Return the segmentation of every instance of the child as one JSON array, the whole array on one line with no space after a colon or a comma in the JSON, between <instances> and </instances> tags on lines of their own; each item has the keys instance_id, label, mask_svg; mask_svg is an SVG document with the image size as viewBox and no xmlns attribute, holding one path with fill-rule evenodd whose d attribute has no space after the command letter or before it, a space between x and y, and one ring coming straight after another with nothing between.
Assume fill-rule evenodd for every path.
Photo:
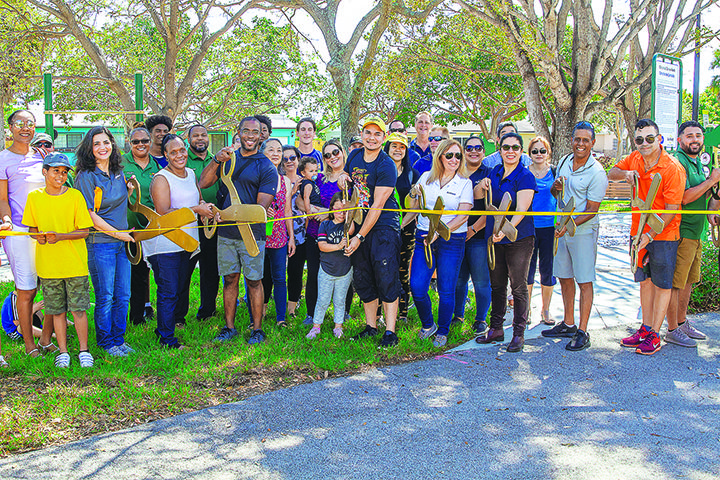
<instances>
[{"instance_id":1,"label":"child","mask_svg":"<svg viewBox=\"0 0 720 480\"><path fill-rule=\"evenodd\" d=\"M323 221L318 230L318 245L320 252L320 261L321 267L318 272L318 297L313 319L313 326L305 338L314 339L320 332L327 308L332 300L334 308L334 316L335 326L332 332L336 338L342 337L346 295L352 279L352 268L350 258L344 250L348 243L344 235L345 211L332 212L343 208L342 192L337 192L332 198L330 204L330 220ZM350 234L354 233L354 223L351 227Z\"/></svg>"},{"instance_id":2,"label":"child","mask_svg":"<svg viewBox=\"0 0 720 480\"><path fill-rule=\"evenodd\" d=\"M20 328L16 305L17 296L14 290L3 302L0 316L3 330L13 340L23 339L22 332ZM43 311L44 302L33 302L32 315L32 333L35 338L40 338L43 325Z\"/></svg>"},{"instance_id":3,"label":"child","mask_svg":"<svg viewBox=\"0 0 720 480\"><path fill-rule=\"evenodd\" d=\"M88 261L86 245L84 239L93 225L84 198L80 192L64 185L71 167L68 157L59 153L50 153L43 161L42 173L45 178L46 186L29 193L22 223L28 226L33 239L37 239L36 266L43 292L45 313L52 316L60 353L56 356L55 365L59 368L67 368L71 364L67 346L66 324L66 311L72 311L80 345L78 358L81 367L93 367L94 360L88 349L88 321L86 311L90 307Z\"/></svg>"},{"instance_id":4,"label":"child","mask_svg":"<svg viewBox=\"0 0 720 480\"><path fill-rule=\"evenodd\" d=\"M303 209L306 214L314 213L318 213L326 210L322 205L320 190L316 183L318 176L317 170L318 166L317 159L307 156L301 159L298 167L300 174L303 178L300 183L300 195L302 199ZM305 225L307 230L316 233L320 222L317 220L317 216L307 217ZM314 228L309 226L312 221L315 225Z\"/></svg>"}]
</instances>

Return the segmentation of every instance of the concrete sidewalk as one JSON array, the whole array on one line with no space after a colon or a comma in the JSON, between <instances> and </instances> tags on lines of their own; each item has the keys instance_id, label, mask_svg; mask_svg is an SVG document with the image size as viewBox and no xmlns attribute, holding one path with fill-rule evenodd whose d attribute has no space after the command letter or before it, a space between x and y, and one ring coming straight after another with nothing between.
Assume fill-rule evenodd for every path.
<instances>
[{"instance_id":1,"label":"concrete sidewalk","mask_svg":"<svg viewBox=\"0 0 720 480\"><path fill-rule=\"evenodd\" d=\"M620 347L617 341L631 330L623 325L592 332L592 349L573 354L563 348L565 341L529 340L522 354L508 354L500 347L450 353L425 361L379 369L346 378L330 379L275 392L122 431L0 460L1 479L162 478L374 479L379 478L547 478L566 479L669 478L720 479L720 342L720 314L706 314L692 319L711 337L694 350L668 345L650 358Z\"/></svg>"}]
</instances>

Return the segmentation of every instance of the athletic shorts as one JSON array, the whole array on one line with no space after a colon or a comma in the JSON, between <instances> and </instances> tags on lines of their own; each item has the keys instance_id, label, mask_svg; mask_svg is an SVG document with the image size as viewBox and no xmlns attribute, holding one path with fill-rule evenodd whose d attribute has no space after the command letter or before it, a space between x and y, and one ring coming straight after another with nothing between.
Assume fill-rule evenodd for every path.
<instances>
[{"instance_id":1,"label":"athletic shorts","mask_svg":"<svg viewBox=\"0 0 720 480\"><path fill-rule=\"evenodd\" d=\"M252 257L248 252L242 239L232 239L219 236L217 249L218 271L221 276L225 276L242 272L246 280L255 281L263 279L264 265L264 261L265 241L256 241L260 252L256 257Z\"/></svg>"},{"instance_id":2,"label":"athletic shorts","mask_svg":"<svg viewBox=\"0 0 720 480\"><path fill-rule=\"evenodd\" d=\"M671 289L673 285L673 279L677 257L678 241L652 241L646 248L649 261L645 267L641 268L637 268L634 278L636 282L641 282L649 278L656 287L663 289Z\"/></svg>"},{"instance_id":3,"label":"athletic shorts","mask_svg":"<svg viewBox=\"0 0 720 480\"><path fill-rule=\"evenodd\" d=\"M2 239L2 245L7 255L13 276L16 289L21 290L33 290L37 288L37 273L35 263L35 258L36 241L29 236L9 236ZM28 228L14 225L13 230L19 232L27 232Z\"/></svg>"},{"instance_id":4,"label":"athletic shorts","mask_svg":"<svg viewBox=\"0 0 720 480\"><path fill-rule=\"evenodd\" d=\"M44 303L44 313L50 315L56 315L68 312L81 312L86 311L90 308L89 285L89 276L58 279L40 279L40 283L42 288Z\"/></svg>"}]
</instances>

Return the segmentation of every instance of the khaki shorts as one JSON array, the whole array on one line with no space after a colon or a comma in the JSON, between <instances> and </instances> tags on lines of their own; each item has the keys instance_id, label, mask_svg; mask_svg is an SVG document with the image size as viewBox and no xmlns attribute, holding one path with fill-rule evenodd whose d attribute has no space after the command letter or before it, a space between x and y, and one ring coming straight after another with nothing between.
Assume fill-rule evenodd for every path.
<instances>
[{"instance_id":1,"label":"khaki shorts","mask_svg":"<svg viewBox=\"0 0 720 480\"><path fill-rule=\"evenodd\" d=\"M260 252L256 257L250 256L245 246L244 242L240 239L234 239L218 236L218 247L217 251L218 267L219 275L224 276L242 272L245 278L252 281L262 280L264 272L264 259L265 241L256 241Z\"/></svg>"},{"instance_id":2,"label":"khaki shorts","mask_svg":"<svg viewBox=\"0 0 720 480\"><path fill-rule=\"evenodd\" d=\"M89 283L88 276L59 279L40 279L44 301L44 313L50 315L56 315L68 312L80 312L88 310L90 306L89 287Z\"/></svg>"},{"instance_id":3,"label":"khaki shorts","mask_svg":"<svg viewBox=\"0 0 720 480\"><path fill-rule=\"evenodd\" d=\"M682 289L687 285L699 282L701 277L702 243L700 240L681 238L678 247L676 265L672 284L673 288Z\"/></svg>"}]
</instances>

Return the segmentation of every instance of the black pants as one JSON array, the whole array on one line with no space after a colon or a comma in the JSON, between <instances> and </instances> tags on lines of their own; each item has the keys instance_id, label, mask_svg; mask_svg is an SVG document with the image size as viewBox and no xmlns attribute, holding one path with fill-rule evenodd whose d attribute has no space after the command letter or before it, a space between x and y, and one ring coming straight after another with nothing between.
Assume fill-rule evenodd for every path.
<instances>
[{"instance_id":1,"label":"black pants","mask_svg":"<svg viewBox=\"0 0 720 480\"><path fill-rule=\"evenodd\" d=\"M189 291L193 272L198 262L200 269L200 306L196 315L196 319L203 319L213 317L216 312L216 304L218 292L219 278L217 259L217 234L208 240L200 229L200 252L191 258L189 274L184 285L184 288L180 295L176 317L176 323L184 323L187 314L189 310Z\"/></svg>"},{"instance_id":2,"label":"black pants","mask_svg":"<svg viewBox=\"0 0 720 480\"><path fill-rule=\"evenodd\" d=\"M131 292L129 314L130 322L135 325L141 324L144 320L144 312L146 304L149 302L149 275L150 269L143 259L138 265L131 265Z\"/></svg>"},{"instance_id":3,"label":"black pants","mask_svg":"<svg viewBox=\"0 0 720 480\"><path fill-rule=\"evenodd\" d=\"M297 303L300 299L303 287L303 274L306 257L306 242L296 246L296 249L294 255L288 258L287 275L288 301Z\"/></svg>"},{"instance_id":4,"label":"black pants","mask_svg":"<svg viewBox=\"0 0 720 480\"><path fill-rule=\"evenodd\" d=\"M416 223L412 222L401 230L401 240L400 263L399 270L402 289L399 300L399 309L398 318L407 318L408 314L408 310L410 293L410 263L415 247L415 241Z\"/></svg>"},{"instance_id":5,"label":"black pants","mask_svg":"<svg viewBox=\"0 0 720 480\"><path fill-rule=\"evenodd\" d=\"M306 247L307 269L306 290L305 295L307 314L311 316L313 315L316 306L318 293L318 286L317 279L320 266L320 253L317 241L317 238L315 238L308 236L305 242Z\"/></svg>"},{"instance_id":6,"label":"black pants","mask_svg":"<svg viewBox=\"0 0 720 480\"><path fill-rule=\"evenodd\" d=\"M501 329L503 324L507 306L507 284L509 278L514 301L514 314L513 323L514 335L523 336L527 322L529 298L526 280L528 274L530 259L533 253L535 236L529 236L513 242L504 244L495 244L495 268L490 271L490 276L492 293L491 298L491 311L490 326L494 329Z\"/></svg>"}]
</instances>

